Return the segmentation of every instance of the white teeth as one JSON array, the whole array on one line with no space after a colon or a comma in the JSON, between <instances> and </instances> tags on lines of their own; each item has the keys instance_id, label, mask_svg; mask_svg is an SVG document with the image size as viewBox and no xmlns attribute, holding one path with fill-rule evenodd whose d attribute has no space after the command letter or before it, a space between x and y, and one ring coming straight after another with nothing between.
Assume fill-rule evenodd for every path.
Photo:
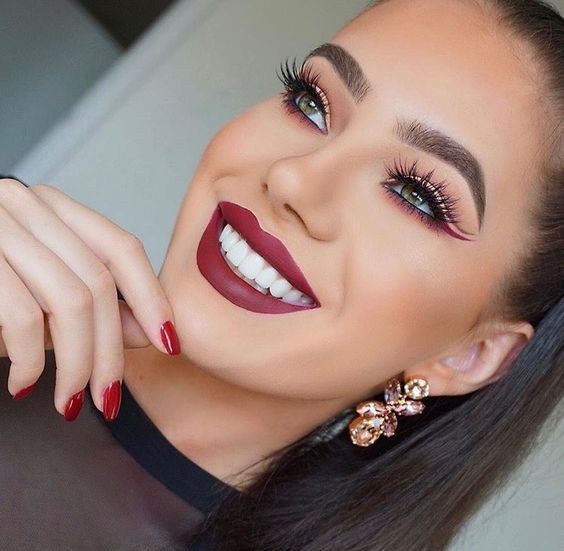
<instances>
[{"instance_id":1,"label":"white teeth","mask_svg":"<svg viewBox=\"0 0 564 551\"><path fill-rule=\"evenodd\" d=\"M224 237L224 239L221 243L221 246L223 250L227 252L227 251L241 239L239 234L234 230L231 233Z\"/></svg>"},{"instance_id":2,"label":"white teeth","mask_svg":"<svg viewBox=\"0 0 564 551\"><path fill-rule=\"evenodd\" d=\"M241 264L243 260L251 250L249 246L246 241L240 239L235 245L231 247L227 253L227 257L237 268Z\"/></svg>"},{"instance_id":3,"label":"white teeth","mask_svg":"<svg viewBox=\"0 0 564 551\"><path fill-rule=\"evenodd\" d=\"M285 279L278 279L272 283L269 288L271 294L275 297L280 298L287 293L292 289L292 285Z\"/></svg>"},{"instance_id":4,"label":"white teeth","mask_svg":"<svg viewBox=\"0 0 564 551\"><path fill-rule=\"evenodd\" d=\"M292 286L286 279L281 276L277 270L266 262L263 257L251 249L248 244L232 226L226 224L221 233L219 239L224 258L233 272L263 294L267 294L269 289L271 295L291 304L310 305L315 301Z\"/></svg>"},{"instance_id":5,"label":"white teeth","mask_svg":"<svg viewBox=\"0 0 564 551\"><path fill-rule=\"evenodd\" d=\"M253 251L251 251L245 258L242 263L238 267L240 272L248 278L253 279L261 272L266 264L264 260L260 255Z\"/></svg>"},{"instance_id":6,"label":"white teeth","mask_svg":"<svg viewBox=\"0 0 564 551\"><path fill-rule=\"evenodd\" d=\"M276 269L270 266L264 269L254 278L256 282L265 288L268 288L276 279L280 277L280 276Z\"/></svg>"},{"instance_id":7,"label":"white teeth","mask_svg":"<svg viewBox=\"0 0 564 551\"><path fill-rule=\"evenodd\" d=\"M228 224L226 224L226 225L223 229L220 235L219 240L221 242L223 241L225 237L234 231L232 227Z\"/></svg>"},{"instance_id":8,"label":"white teeth","mask_svg":"<svg viewBox=\"0 0 564 551\"><path fill-rule=\"evenodd\" d=\"M315 302L309 296L305 295L301 294L303 295L298 299L298 302L301 304L307 305L311 305Z\"/></svg>"},{"instance_id":9,"label":"white teeth","mask_svg":"<svg viewBox=\"0 0 564 551\"><path fill-rule=\"evenodd\" d=\"M281 297L283 301L287 302L294 303L298 302L299 298L303 296L301 292L296 289L291 289L290 291L285 294Z\"/></svg>"}]
</instances>

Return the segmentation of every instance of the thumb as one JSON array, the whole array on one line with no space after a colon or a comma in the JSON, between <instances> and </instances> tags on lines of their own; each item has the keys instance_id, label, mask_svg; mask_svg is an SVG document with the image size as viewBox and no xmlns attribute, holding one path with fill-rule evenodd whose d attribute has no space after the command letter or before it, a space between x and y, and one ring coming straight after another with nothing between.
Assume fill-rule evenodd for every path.
<instances>
[{"instance_id":1,"label":"thumb","mask_svg":"<svg viewBox=\"0 0 564 551\"><path fill-rule=\"evenodd\" d=\"M151 342L134 316L130 308L124 300L118 300L119 307L122 326L124 348L142 348L148 346Z\"/></svg>"}]
</instances>

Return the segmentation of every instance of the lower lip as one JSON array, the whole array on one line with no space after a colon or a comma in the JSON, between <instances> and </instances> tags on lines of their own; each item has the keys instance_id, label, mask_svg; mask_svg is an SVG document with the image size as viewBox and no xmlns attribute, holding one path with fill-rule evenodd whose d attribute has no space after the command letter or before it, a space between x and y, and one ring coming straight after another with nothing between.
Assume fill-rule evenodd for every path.
<instances>
[{"instance_id":1,"label":"lower lip","mask_svg":"<svg viewBox=\"0 0 564 551\"><path fill-rule=\"evenodd\" d=\"M318 307L318 305L294 305L283 301L271 295L262 293L237 276L227 264L220 249L219 237L223 228L223 220L219 206L217 206L203 234L197 249L197 264L200 271L207 280L217 291L234 304L248 310L259 313L267 313L276 314L307 310Z\"/></svg>"}]
</instances>

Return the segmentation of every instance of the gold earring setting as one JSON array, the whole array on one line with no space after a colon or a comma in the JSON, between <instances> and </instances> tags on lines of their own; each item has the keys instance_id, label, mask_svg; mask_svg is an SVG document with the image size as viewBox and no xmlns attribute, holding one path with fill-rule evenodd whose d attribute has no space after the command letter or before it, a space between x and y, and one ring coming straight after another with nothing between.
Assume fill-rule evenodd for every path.
<instances>
[{"instance_id":1,"label":"gold earring setting","mask_svg":"<svg viewBox=\"0 0 564 551\"><path fill-rule=\"evenodd\" d=\"M349 423L349 431L352 442L356 445L364 447L372 445L382 434L389 437L395 434L398 422L396 414L405 416L419 414L424 410L425 406L420 400L429 395L429 385L426 379L417 376L408 378L404 385L404 393L402 394L400 381L396 378L389 379L386 385L384 395L385 403L375 400L364 401L357 404L356 411L359 415Z\"/></svg>"}]
</instances>

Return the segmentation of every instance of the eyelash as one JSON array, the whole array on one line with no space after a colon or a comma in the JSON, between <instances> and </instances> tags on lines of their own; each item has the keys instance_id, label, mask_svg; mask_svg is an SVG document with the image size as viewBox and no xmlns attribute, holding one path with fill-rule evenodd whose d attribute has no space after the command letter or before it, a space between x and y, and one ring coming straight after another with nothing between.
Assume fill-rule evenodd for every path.
<instances>
[{"instance_id":1,"label":"eyelash","mask_svg":"<svg viewBox=\"0 0 564 551\"><path fill-rule=\"evenodd\" d=\"M448 229L448 223L456 225L460 222L455 205L459 200L450 196L445 190L446 186L445 181L435 182L431 179L434 169L422 176L417 173L417 160L409 166L395 159L393 168L385 167L389 178L383 185L384 189L401 207L414 214L427 226L432 230L438 233L445 231L456 237L457 235ZM300 114L300 120L311 128L312 121L296 104L296 99L304 94L309 95L316 101L324 121L330 113L330 106L318 84L320 74L313 74L311 67L305 67L303 63L298 69L295 58L290 68L288 58L278 66L281 74L277 75L285 89L280 93L284 107L290 115ZM424 212L405 199L401 194L406 185L413 186L415 193L421 197L428 205L433 215ZM402 185L400 192L394 191L392 186Z\"/></svg>"}]
</instances>

